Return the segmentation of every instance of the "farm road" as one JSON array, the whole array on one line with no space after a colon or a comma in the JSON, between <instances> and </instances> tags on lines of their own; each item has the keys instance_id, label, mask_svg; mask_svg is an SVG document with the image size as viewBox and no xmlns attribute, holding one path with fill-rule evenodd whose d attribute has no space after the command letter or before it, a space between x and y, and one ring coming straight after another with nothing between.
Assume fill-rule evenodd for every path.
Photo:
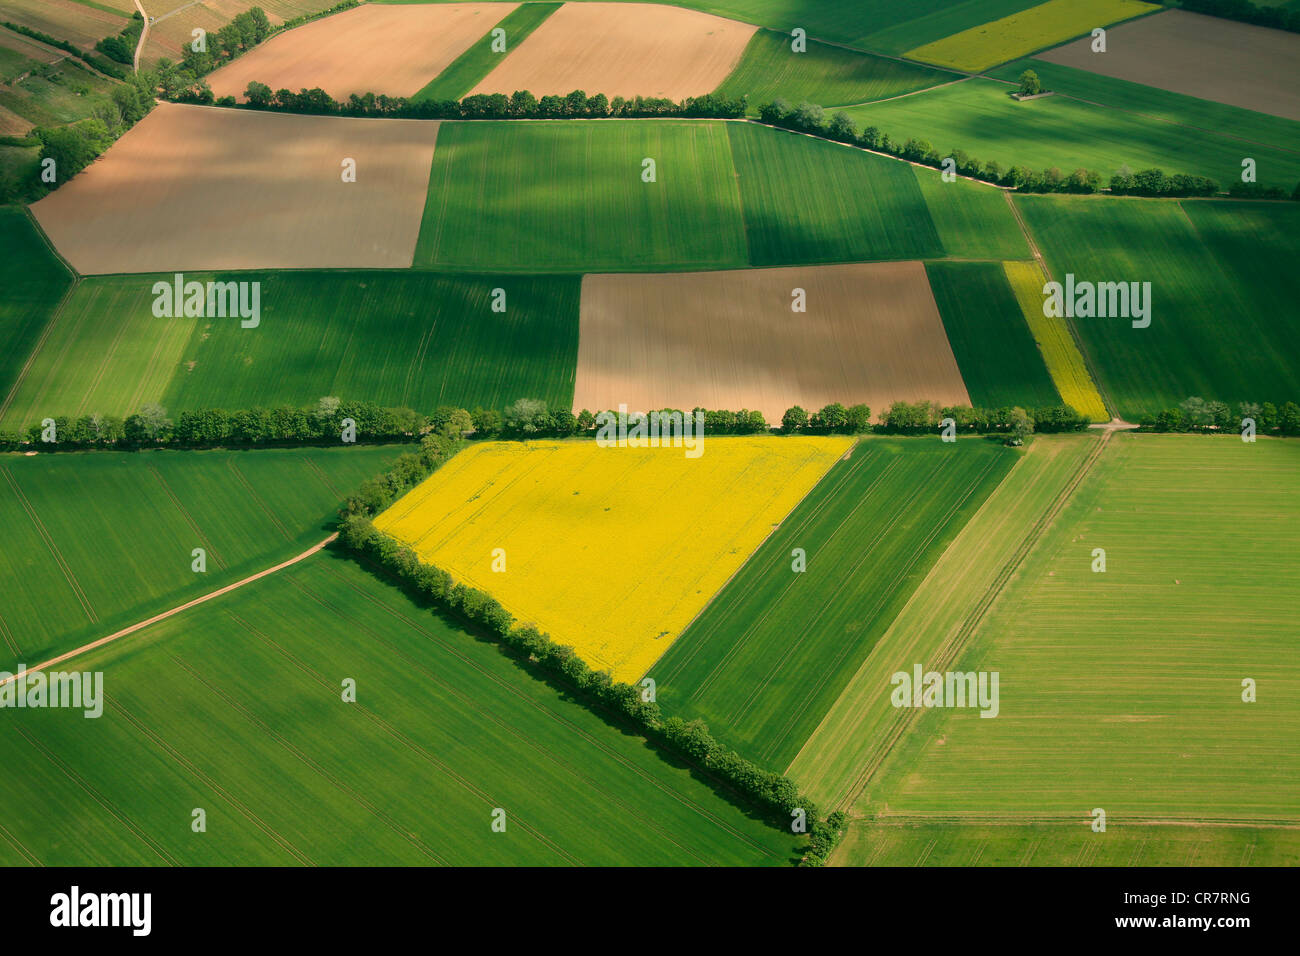
<instances>
[{"instance_id":1,"label":"farm road","mask_svg":"<svg viewBox=\"0 0 1300 956\"><path fill-rule=\"evenodd\" d=\"M320 551L336 539L337 533L330 536L298 555L272 567L263 570L241 580L149 618L27 669L25 673L29 674L45 669L86 653L136 632L156 623L199 605L298 563ZM18 679L17 675L13 675L0 682L0 686Z\"/></svg>"}]
</instances>

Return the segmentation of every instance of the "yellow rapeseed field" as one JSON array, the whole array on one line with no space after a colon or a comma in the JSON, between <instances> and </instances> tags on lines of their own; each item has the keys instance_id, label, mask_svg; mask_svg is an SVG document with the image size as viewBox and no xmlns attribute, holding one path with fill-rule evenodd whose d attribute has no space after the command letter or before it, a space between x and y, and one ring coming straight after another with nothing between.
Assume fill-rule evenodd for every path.
<instances>
[{"instance_id":1,"label":"yellow rapeseed field","mask_svg":"<svg viewBox=\"0 0 1300 956\"><path fill-rule=\"evenodd\" d=\"M1159 9L1159 5L1135 0L1050 0L1044 3L921 46L905 53L906 57L960 70L979 72L1000 64L1088 33L1092 30Z\"/></svg>"},{"instance_id":2,"label":"yellow rapeseed field","mask_svg":"<svg viewBox=\"0 0 1300 956\"><path fill-rule=\"evenodd\" d=\"M1010 262L1004 262L1005 272L1055 385L1064 402L1095 422L1107 422L1110 416L1064 319L1045 316L1043 310L1045 277L1038 264L1030 262Z\"/></svg>"},{"instance_id":3,"label":"yellow rapeseed field","mask_svg":"<svg viewBox=\"0 0 1300 956\"><path fill-rule=\"evenodd\" d=\"M610 669L615 679L632 682L643 676L726 581L854 442L842 437L706 437L701 457L688 459L681 448L600 447L594 442L496 442L473 445L375 519L377 528L411 545L423 560L445 569L458 580L492 593L521 623L532 622L560 643L570 644L594 669Z\"/></svg>"}]
</instances>

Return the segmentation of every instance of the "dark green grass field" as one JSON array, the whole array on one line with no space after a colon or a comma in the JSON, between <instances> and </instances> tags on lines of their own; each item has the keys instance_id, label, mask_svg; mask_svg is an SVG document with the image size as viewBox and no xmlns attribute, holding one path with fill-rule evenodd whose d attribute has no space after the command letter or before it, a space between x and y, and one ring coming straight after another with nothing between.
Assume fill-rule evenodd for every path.
<instances>
[{"instance_id":1,"label":"dark green grass field","mask_svg":"<svg viewBox=\"0 0 1300 956\"><path fill-rule=\"evenodd\" d=\"M417 272L320 272L235 273L224 278L262 282L260 326L243 329L237 319L154 318L152 311L154 276L93 277L83 281L58 318L0 423L9 428L25 427L47 415L130 414L146 402L158 401L171 412L209 407L233 408L314 404L323 394L431 410L438 405L502 407L521 397L539 397L555 408L571 403L577 353L579 281L578 277L472 276L446 277ZM505 313L491 311L493 288L506 290Z\"/></svg>"},{"instance_id":2,"label":"dark green grass field","mask_svg":"<svg viewBox=\"0 0 1300 956\"><path fill-rule=\"evenodd\" d=\"M847 462L839 462L751 558L651 671L666 714L703 718L715 733L764 766L787 767L946 544L1013 465L1016 455L996 443L973 440L945 444L936 439L882 439L860 441ZM807 571L793 573L791 552L799 547L807 553Z\"/></svg>"},{"instance_id":3,"label":"dark green grass field","mask_svg":"<svg viewBox=\"0 0 1300 956\"><path fill-rule=\"evenodd\" d=\"M1058 281L1068 273L1088 281L1151 281L1152 289L1151 326L1137 330L1125 319L1078 318L1073 322L1103 386L1125 418L1134 421L1173 406L1192 395L1235 405L1239 402L1293 402L1300 385L1300 360L1294 343L1300 331L1300 315L1294 304L1300 296L1300 278L1294 266L1300 251L1300 207L1290 203L1018 197L1016 201Z\"/></svg>"},{"instance_id":4,"label":"dark green grass field","mask_svg":"<svg viewBox=\"0 0 1300 956\"><path fill-rule=\"evenodd\" d=\"M526 2L521 4L493 27L503 29L506 33L507 49L505 53L492 52L491 29L480 40L443 70L436 78L412 97L412 101L461 99L499 63L503 57L525 40L534 30L563 4L558 3Z\"/></svg>"},{"instance_id":5,"label":"dark green grass field","mask_svg":"<svg viewBox=\"0 0 1300 956\"><path fill-rule=\"evenodd\" d=\"M1136 114L1145 119L1191 127L1212 135L1213 142L1223 138L1241 142L1244 155L1253 155L1245 146L1254 145L1273 148L1258 156L1260 180L1290 186L1286 171L1294 166L1294 154L1300 151L1300 122L1135 83L1037 59L1028 59L989 72L991 76L1015 82L1026 68L1037 72L1044 87L1074 98ZM1290 163L1276 164L1273 159L1279 149L1291 155ZM1225 175L1223 185L1229 185Z\"/></svg>"},{"instance_id":6,"label":"dark green grass field","mask_svg":"<svg viewBox=\"0 0 1300 956\"><path fill-rule=\"evenodd\" d=\"M24 363L73 280L71 273L53 253L24 211L13 207L0 207L0 286L4 291L0 298L0 407L5 404Z\"/></svg>"},{"instance_id":7,"label":"dark green grass field","mask_svg":"<svg viewBox=\"0 0 1300 956\"><path fill-rule=\"evenodd\" d=\"M860 127L875 126L899 143L913 137L927 142L942 153L959 148L982 162L993 160L1004 166L1025 165L1036 171L1056 166L1066 174L1081 167L1097 171L1106 180L1125 164L1133 171L1157 166L1168 172L1210 176L1225 189L1240 177L1242 156L1252 156L1259 164L1261 182L1293 188L1300 176L1300 152L1294 151L1295 137L1290 140L1291 150L1234 138L1246 135L1234 127L1211 126L1207 129L1154 121L1148 117L1059 95L1020 103L1007 96L1013 85L977 78L891 101L848 109Z\"/></svg>"},{"instance_id":8,"label":"dark green grass field","mask_svg":"<svg viewBox=\"0 0 1300 956\"><path fill-rule=\"evenodd\" d=\"M105 714L94 721L68 709L13 712L0 739L0 757L11 770L0 784L0 864L230 865L781 865L794 856L795 840L719 795L707 782L530 675L496 648L419 607L354 564L327 552L101 650L75 667L104 670ZM207 832L191 832L191 811L206 810ZM340 700L345 678L356 681L356 703ZM505 810L505 832L490 829L495 808Z\"/></svg>"},{"instance_id":9,"label":"dark green grass field","mask_svg":"<svg viewBox=\"0 0 1300 956\"><path fill-rule=\"evenodd\" d=\"M796 105L806 101L829 107L864 103L919 90L954 79L960 75L928 67L854 51L814 41L808 42L806 52L794 53L790 34L763 29L754 34L736 68L716 92L731 97L748 96L750 114L755 116L762 105L780 97Z\"/></svg>"},{"instance_id":10,"label":"dark green grass field","mask_svg":"<svg viewBox=\"0 0 1300 956\"><path fill-rule=\"evenodd\" d=\"M726 124L677 121L522 121L443 123L433 161L425 215L415 255L415 268L493 272L577 272L738 267L745 264L744 232ZM655 160L656 182L643 182L643 159Z\"/></svg>"},{"instance_id":11,"label":"dark green grass field","mask_svg":"<svg viewBox=\"0 0 1300 956\"><path fill-rule=\"evenodd\" d=\"M219 588L297 554L326 537L344 497L366 479L383 472L402 449L391 445L330 448L126 453L106 452L0 456L0 524L5 528L6 544L0 553L0 664L36 663ZM197 574L191 567L195 547L207 551L207 572Z\"/></svg>"},{"instance_id":12,"label":"dark green grass field","mask_svg":"<svg viewBox=\"0 0 1300 956\"><path fill-rule=\"evenodd\" d=\"M952 349L973 404L993 408L1008 406L1033 407L1055 405L1061 400L999 262L927 262L927 274Z\"/></svg>"},{"instance_id":13,"label":"dark green grass field","mask_svg":"<svg viewBox=\"0 0 1300 956\"><path fill-rule=\"evenodd\" d=\"M751 265L761 266L808 263L940 257L944 251L917 180L908 165L820 139L751 124L727 123L740 186Z\"/></svg>"},{"instance_id":14,"label":"dark green grass field","mask_svg":"<svg viewBox=\"0 0 1300 956\"><path fill-rule=\"evenodd\" d=\"M1002 190L991 186L958 178L952 182L944 182L939 170L913 165L913 171L946 255L956 258L1009 260L1030 258L1030 252L1027 241Z\"/></svg>"}]
</instances>

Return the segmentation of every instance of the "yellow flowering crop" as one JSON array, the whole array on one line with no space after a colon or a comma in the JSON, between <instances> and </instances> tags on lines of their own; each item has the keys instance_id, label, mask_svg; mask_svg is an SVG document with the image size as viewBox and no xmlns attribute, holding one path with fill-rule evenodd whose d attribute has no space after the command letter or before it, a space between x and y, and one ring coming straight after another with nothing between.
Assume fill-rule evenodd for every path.
<instances>
[{"instance_id":1,"label":"yellow flowering crop","mask_svg":"<svg viewBox=\"0 0 1300 956\"><path fill-rule=\"evenodd\" d=\"M1158 9L1159 5L1136 0L1050 0L1044 3L926 44L903 54L909 58L965 71L978 72L1090 32L1093 28L1102 27Z\"/></svg>"},{"instance_id":2,"label":"yellow flowering crop","mask_svg":"<svg viewBox=\"0 0 1300 956\"><path fill-rule=\"evenodd\" d=\"M1095 422L1107 422L1110 417L1066 323L1066 319L1045 316L1043 312L1043 298L1044 273L1035 262L1004 262L1005 272L1055 385L1064 402Z\"/></svg>"},{"instance_id":3,"label":"yellow flowering crop","mask_svg":"<svg viewBox=\"0 0 1300 956\"><path fill-rule=\"evenodd\" d=\"M412 546L422 559L446 570L456 579L490 593L522 623L534 623L558 642L571 645L594 669L609 669L616 680L634 681L642 676L766 537L852 445L852 439L837 437L706 437L700 458L688 459L681 448L599 447L594 441L482 443L463 451L377 518L376 527Z\"/></svg>"}]
</instances>

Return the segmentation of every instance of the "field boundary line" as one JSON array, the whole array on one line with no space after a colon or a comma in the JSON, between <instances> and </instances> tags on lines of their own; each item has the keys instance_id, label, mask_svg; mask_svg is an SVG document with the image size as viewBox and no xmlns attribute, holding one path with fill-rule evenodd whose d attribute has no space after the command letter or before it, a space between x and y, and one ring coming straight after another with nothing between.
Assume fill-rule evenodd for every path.
<instances>
[{"instance_id":1,"label":"field boundary line","mask_svg":"<svg viewBox=\"0 0 1300 956\"><path fill-rule=\"evenodd\" d=\"M1107 430L1102 432L1095 446L1061 490L1039 516L962 623L953 637L937 648L932 663L934 669L941 670L957 660L1025 560L1052 526L1061 512L1068 504L1107 446L1113 431ZM839 809L854 804L894 750L895 743L915 724L916 713L911 709L901 712L885 734L884 743L834 804Z\"/></svg>"},{"instance_id":2,"label":"field boundary line","mask_svg":"<svg viewBox=\"0 0 1300 956\"><path fill-rule=\"evenodd\" d=\"M141 15L143 22L143 28L135 49L133 59L133 72L139 74L139 69L140 57L148 36L150 24L150 18L141 3L141 0L134 0L134 5Z\"/></svg>"},{"instance_id":3,"label":"field boundary line","mask_svg":"<svg viewBox=\"0 0 1300 956\"><path fill-rule=\"evenodd\" d=\"M27 669L25 673L40 671L89 652L198 605L202 604L297 563L318 552L333 542L338 537L335 533L298 555L264 570L166 611L48 660ZM0 681L0 686L18 679L16 674Z\"/></svg>"},{"instance_id":4,"label":"field boundary line","mask_svg":"<svg viewBox=\"0 0 1300 956\"><path fill-rule=\"evenodd\" d=\"M1006 827L1033 826L1062 826L1075 827L1088 821L1087 816L1075 811L1045 811L1026 813L1011 811L989 813L985 811L969 812L884 811L875 815L860 815L852 818L856 821L894 827L905 827L923 824L966 827L983 826ZM1219 828L1252 828L1282 830L1300 830L1300 820L1287 817L1222 817L1174 816L1167 814L1137 814L1123 816L1124 826Z\"/></svg>"}]
</instances>

